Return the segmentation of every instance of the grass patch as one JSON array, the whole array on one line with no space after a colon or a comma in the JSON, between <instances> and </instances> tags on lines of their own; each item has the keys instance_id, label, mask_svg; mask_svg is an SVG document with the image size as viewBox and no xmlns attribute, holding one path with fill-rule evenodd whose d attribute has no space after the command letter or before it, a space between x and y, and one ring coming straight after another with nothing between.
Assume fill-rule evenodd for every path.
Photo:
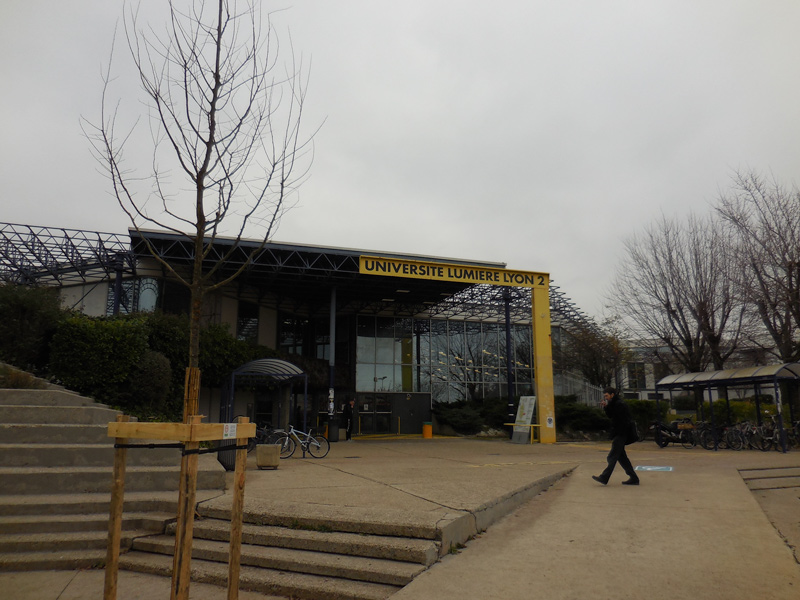
<instances>
[{"instance_id":1,"label":"grass patch","mask_svg":"<svg viewBox=\"0 0 800 600\"><path fill-rule=\"evenodd\" d=\"M7 389L44 389L48 386L40 380L29 373L17 369L8 365L0 365L0 388Z\"/></svg>"}]
</instances>

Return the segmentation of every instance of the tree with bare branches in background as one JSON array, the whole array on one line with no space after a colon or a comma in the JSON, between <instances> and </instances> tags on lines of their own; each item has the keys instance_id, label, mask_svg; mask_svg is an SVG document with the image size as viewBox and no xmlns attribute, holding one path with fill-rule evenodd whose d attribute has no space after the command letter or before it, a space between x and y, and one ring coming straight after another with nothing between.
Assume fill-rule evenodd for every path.
<instances>
[{"instance_id":1,"label":"tree with bare branches in background","mask_svg":"<svg viewBox=\"0 0 800 600\"><path fill-rule=\"evenodd\" d=\"M800 191L796 186L789 189L775 180L769 181L753 171L736 173L732 190L720 197L716 210L731 228L731 235L738 239L735 279L738 290L747 305L754 308L769 336L769 350L783 362L800 361ZM764 346L763 340L755 340L760 346Z\"/></svg>"},{"instance_id":2,"label":"tree with bare branches in background","mask_svg":"<svg viewBox=\"0 0 800 600\"><path fill-rule=\"evenodd\" d=\"M183 236L193 246L193 268L187 273L159 256L146 237L141 236L153 256L169 274L191 291L189 372L198 370L200 326L204 296L234 280L248 265L223 275L221 268L245 238L263 240L250 252L250 258L264 246L293 200L293 193L309 171L313 136L302 137L300 127L308 82L292 51L287 62L278 60L278 38L268 15L262 15L259 2L176 0L169 2L167 25L163 32L140 22L139 10L127 9L123 18L125 37L145 100L146 113L139 123L125 128L119 103L110 103L112 78L109 70L104 77L101 118L98 124L86 123L84 129L111 182L115 197L137 231L149 226ZM143 128L149 137L146 170L137 161L137 137ZM213 265L206 260L217 240L225 235L227 253ZM186 399L183 420L197 412L196 400Z\"/></svg>"},{"instance_id":3,"label":"tree with bare branches in background","mask_svg":"<svg viewBox=\"0 0 800 600\"><path fill-rule=\"evenodd\" d=\"M737 297L730 244L720 225L710 217L699 217L692 215L684 223L663 217L625 242L626 254L616 275L612 307L631 325L634 334L646 340L652 340L667 349L669 360L677 363L690 372L703 371L710 363L717 369L722 369L726 360L739 348L746 322L747 311Z\"/></svg>"}]
</instances>

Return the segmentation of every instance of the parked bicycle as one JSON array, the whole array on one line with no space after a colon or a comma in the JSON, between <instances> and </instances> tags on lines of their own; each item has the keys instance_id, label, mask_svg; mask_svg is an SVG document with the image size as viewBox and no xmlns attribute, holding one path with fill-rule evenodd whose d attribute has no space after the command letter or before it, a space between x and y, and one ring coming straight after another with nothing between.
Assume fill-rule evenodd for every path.
<instances>
[{"instance_id":1,"label":"parked bicycle","mask_svg":"<svg viewBox=\"0 0 800 600\"><path fill-rule=\"evenodd\" d=\"M300 446L303 452L303 457L307 453L316 458L323 458L328 454L330 447L329 441L323 435L315 435L310 432L308 433L295 429L290 423L288 432L284 431L278 435L276 440L272 442L281 446L280 455L281 458L288 458L293 455L298 445Z\"/></svg>"}]
</instances>

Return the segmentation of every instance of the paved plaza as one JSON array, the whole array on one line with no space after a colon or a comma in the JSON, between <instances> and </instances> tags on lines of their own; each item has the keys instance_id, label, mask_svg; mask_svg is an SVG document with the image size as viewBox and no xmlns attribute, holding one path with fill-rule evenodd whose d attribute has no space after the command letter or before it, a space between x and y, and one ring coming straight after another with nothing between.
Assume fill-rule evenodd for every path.
<instances>
[{"instance_id":1,"label":"paved plaza","mask_svg":"<svg viewBox=\"0 0 800 600\"><path fill-rule=\"evenodd\" d=\"M471 515L491 521L487 528L424 572L391 598L402 600L490 599L525 600L535 595L552 599L672 599L685 596L702 598L794 600L800 596L800 452L777 453L689 450L678 447L658 449L652 441L629 446L629 455L640 471L641 486L621 486L624 475L618 468L607 487L590 479L602 470L610 444L600 442L517 445L504 440L390 438L333 443L328 457L320 460L297 457L282 461L278 470L258 470L251 454L245 494L247 505L313 514L317 512L349 518L424 521ZM2 596L18 600L84 600L102 598L103 570L0 573ZM169 579L121 571L118 599L127 600L169 599ZM192 583L192 600L221 599L227 594L223 588ZM239 597L245 600L270 597L242 590ZM543 481L557 483L536 495Z\"/></svg>"}]
</instances>

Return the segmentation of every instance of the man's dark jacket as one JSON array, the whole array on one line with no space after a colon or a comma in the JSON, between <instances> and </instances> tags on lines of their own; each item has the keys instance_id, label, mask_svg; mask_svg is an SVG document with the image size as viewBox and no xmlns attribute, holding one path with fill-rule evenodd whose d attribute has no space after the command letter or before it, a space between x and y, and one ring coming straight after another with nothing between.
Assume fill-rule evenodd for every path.
<instances>
[{"instance_id":1,"label":"man's dark jacket","mask_svg":"<svg viewBox=\"0 0 800 600\"><path fill-rule=\"evenodd\" d=\"M606 414L612 422L610 437L623 436L627 437L630 425L631 417L629 410L627 406L618 395L614 395L604 408Z\"/></svg>"}]
</instances>

